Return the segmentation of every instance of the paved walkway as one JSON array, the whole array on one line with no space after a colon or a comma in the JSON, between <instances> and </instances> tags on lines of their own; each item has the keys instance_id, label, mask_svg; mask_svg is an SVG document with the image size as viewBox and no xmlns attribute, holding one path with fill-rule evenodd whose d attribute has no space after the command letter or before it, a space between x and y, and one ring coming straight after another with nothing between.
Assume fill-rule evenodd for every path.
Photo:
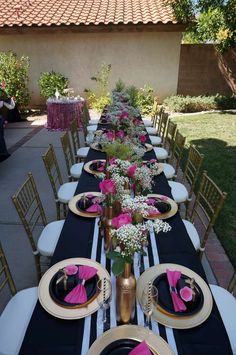
<instances>
[{"instance_id":1,"label":"paved walkway","mask_svg":"<svg viewBox=\"0 0 236 355\"><path fill-rule=\"evenodd\" d=\"M60 141L61 132L49 132L43 127L46 120L46 115L34 116L32 121L9 123L5 131L5 136L9 152L12 154L10 158L0 164L0 240L2 244L18 290L36 285L37 280L33 257L30 245L11 200L11 196L16 192L25 180L28 172L32 172L36 182L48 220L49 221L56 220L56 210L53 195L41 156L46 150L49 143L53 144L65 182L66 180L66 169ZM203 263L209 282L214 284L218 281L220 285L226 286L231 276L233 269L219 242L215 237L210 237L207 246L207 260L204 256Z\"/></svg>"}]
</instances>

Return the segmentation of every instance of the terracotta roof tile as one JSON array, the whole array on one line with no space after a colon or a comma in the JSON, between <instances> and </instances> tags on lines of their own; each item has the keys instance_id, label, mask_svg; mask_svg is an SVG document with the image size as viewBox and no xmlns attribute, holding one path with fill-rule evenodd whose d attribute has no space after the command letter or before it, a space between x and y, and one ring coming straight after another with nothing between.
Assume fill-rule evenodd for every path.
<instances>
[{"instance_id":1,"label":"terracotta roof tile","mask_svg":"<svg viewBox=\"0 0 236 355\"><path fill-rule=\"evenodd\" d=\"M169 23L177 24L170 6L165 5L165 0L13 0L6 5L6 0L0 0L0 27L9 26L30 26L34 25L43 26L59 25L64 24L68 25L72 24L79 25L83 24L86 25L92 24L96 25L101 24L116 24L120 23L126 24L130 23L133 24L142 23L146 24Z\"/></svg>"}]
</instances>

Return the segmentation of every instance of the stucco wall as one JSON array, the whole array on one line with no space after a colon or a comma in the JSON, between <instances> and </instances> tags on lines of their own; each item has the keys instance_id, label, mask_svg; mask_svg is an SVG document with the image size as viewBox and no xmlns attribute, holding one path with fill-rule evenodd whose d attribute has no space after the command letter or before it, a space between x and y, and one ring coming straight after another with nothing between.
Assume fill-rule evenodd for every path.
<instances>
[{"instance_id":1,"label":"stucco wall","mask_svg":"<svg viewBox=\"0 0 236 355\"><path fill-rule=\"evenodd\" d=\"M133 84L141 88L146 83L154 88L156 93L160 99L177 91L181 33L175 32L145 32L123 33L77 33L65 32L67 33L29 34L0 35L0 51L13 50L19 55L25 55L29 56L31 64L30 69L30 81L29 86L32 98L31 104L36 105L43 102L39 95L39 90L37 85L37 81L41 72L53 70L61 72L69 78L71 87L81 94L85 88L92 88L94 84L90 79L96 72L99 68L102 62L112 65L110 85L112 88L119 77L128 84Z\"/></svg>"}]
</instances>

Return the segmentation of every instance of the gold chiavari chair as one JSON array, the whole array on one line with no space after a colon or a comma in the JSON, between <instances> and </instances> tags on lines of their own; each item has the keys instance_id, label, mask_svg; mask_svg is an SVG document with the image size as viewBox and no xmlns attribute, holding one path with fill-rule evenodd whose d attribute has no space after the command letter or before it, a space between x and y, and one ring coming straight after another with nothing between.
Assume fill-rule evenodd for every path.
<instances>
[{"instance_id":1,"label":"gold chiavari chair","mask_svg":"<svg viewBox=\"0 0 236 355\"><path fill-rule=\"evenodd\" d=\"M154 136L152 135L149 136L151 143L154 146L159 146L163 145L164 138L166 133L166 129L168 124L169 118L169 114L165 112L164 113L164 109L162 109L157 126L157 135Z\"/></svg>"},{"instance_id":2,"label":"gold chiavari chair","mask_svg":"<svg viewBox=\"0 0 236 355\"><path fill-rule=\"evenodd\" d=\"M81 147L79 136L78 129L77 125L76 120L72 120L69 126L71 137L74 152L75 160L76 162L84 160L87 156L89 151L89 147Z\"/></svg>"},{"instance_id":3,"label":"gold chiavari chair","mask_svg":"<svg viewBox=\"0 0 236 355\"><path fill-rule=\"evenodd\" d=\"M157 108L156 111L154 113L152 121L152 126L145 126L147 133L150 135L156 136L158 133L158 125L161 119L161 117L164 111L163 107L160 107L159 111Z\"/></svg>"},{"instance_id":4,"label":"gold chiavari chair","mask_svg":"<svg viewBox=\"0 0 236 355\"><path fill-rule=\"evenodd\" d=\"M68 177L69 181L71 181L74 179L79 179L79 178L81 175L83 167L83 163L77 163L75 164L74 156L72 150L69 135L68 131L63 134L64 135L60 137L64 155L67 169Z\"/></svg>"},{"instance_id":5,"label":"gold chiavari chair","mask_svg":"<svg viewBox=\"0 0 236 355\"><path fill-rule=\"evenodd\" d=\"M48 224L46 217L39 194L32 174L30 172L27 179L15 195L12 196L12 200L14 205L21 220L31 245L32 251L35 259L35 263L38 276L39 280L41 276L40 256L51 257L53 254L62 229L64 224L64 220L54 221ZM36 227L41 226L39 225L43 225L43 230L40 235L36 244L34 236Z\"/></svg>"},{"instance_id":6,"label":"gold chiavari chair","mask_svg":"<svg viewBox=\"0 0 236 355\"><path fill-rule=\"evenodd\" d=\"M186 213L186 217L188 212L189 204L191 201L193 193L196 183L200 170L204 156L192 145L190 145L188 156L185 168L183 174L182 179L179 181L181 182L171 181L168 182L171 188L171 190L174 200L178 203L185 203ZM185 187L188 186L188 189Z\"/></svg>"},{"instance_id":7,"label":"gold chiavari chair","mask_svg":"<svg viewBox=\"0 0 236 355\"><path fill-rule=\"evenodd\" d=\"M57 160L53 146L50 144L46 152L42 157L45 166L50 182L54 195L56 206L57 214L57 218L59 221L60 217L61 206L63 207L64 217L66 217L67 211L67 205L74 195L77 187L78 182L71 182L63 183L63 181Z\"/></svg>"},{"instance_id":8,"label":"gold chiavari chair","mask_svg":"<svg viewBox=\"0 0 236 355\"><path fill-rule=\"evenodd\" d=\"M201 179L199 189L196 196L192 210L190 214L189 220L183 220L185 226L190 238L194 245L196 250L198 250L200 257L202 257L208 237L213 228L219 214L226 198L227 194L219 189L219 188L207 174L206 171L204 171ZM198 229L203 233L201 239L195 227L196 223L198 225Z\"/></svg>"},{"instance_id":9,"label":"gold chiavari chair","mask_svg":"<svg viewBox=\"0 0 236 355\"><path fill-rule=\"evenodd\" d=\"M162 163L164 173L167 179L172 179L177 176L177 175L179 168L180 162L183 152L186 139L181 133L177 130L174 142L173 149L171 153L171 155L169 159L169 162L173 164L173 165L165 163Z\"/></svg>"},{"instance_id":10,"label":"gold chiavari chair","mask_svg":"<svg viewBox=\"0 0 236 355\"><path fill-rule=\"evenodd\" d=\"M37 287L30 288L22 290L17 293L15 285L13 280L11 274L6 258L4 254L3 249L0 242L0 288L1 293L8 285L10 291L13 296L7 304L2 313L0 317L0 354L7 354L9 355L18 354L27 328L37 301Z\"/></svg>"},{"instance_id":11,"label":"gold chiavari chair","mask_svg":"<svg viewBox=\"0 0 236 355\"><path fill-rule=\"evenodd\" d=\"M163 147L154 147L154 151L156 156L158 160L167 160L171 155L173 148L175 136L177 129L177 124L176 124L170 120L169 119L168 123L165 136L164 139Z\"/></svg>"}]
</instances>

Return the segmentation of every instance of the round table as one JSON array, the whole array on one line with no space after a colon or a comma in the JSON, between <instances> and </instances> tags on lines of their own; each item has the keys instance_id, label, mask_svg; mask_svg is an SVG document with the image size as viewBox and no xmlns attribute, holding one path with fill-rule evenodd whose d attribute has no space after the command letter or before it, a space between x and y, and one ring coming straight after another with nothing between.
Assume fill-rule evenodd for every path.
<instances>
[{"instance_id":1,"label":"round table","mask_svg":"<svg viewBox=\"0 0 236 355\"><path fill-rule=\"evenodd\" d=\"M79 128L83 127L81 116L82 118L82 112L85 101L83 98L77 99L53 99L49 98L47 101L47 121L46 128L49 130L65 130L69 128L69 125L72 120L75 119L77 120L77 124Z\"/></svg>"}]
</instances>

